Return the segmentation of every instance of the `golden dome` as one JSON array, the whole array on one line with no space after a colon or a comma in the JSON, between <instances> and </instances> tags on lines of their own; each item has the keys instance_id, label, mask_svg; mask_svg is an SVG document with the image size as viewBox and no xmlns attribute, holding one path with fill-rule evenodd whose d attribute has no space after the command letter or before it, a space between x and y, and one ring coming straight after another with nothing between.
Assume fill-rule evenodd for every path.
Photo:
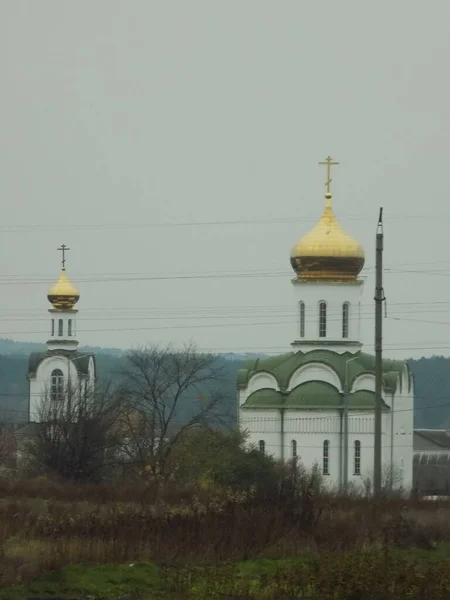
<instances>
[{"instance_id":1,"label":"golden dome","mask_svg":"<svg viewBox=\"0 0 450 600\"><path fill-rule=\"evenodd\" d=\"M326 193L326 207L319 221L313 229L303 237L299 241L293 248L291 254L291 264L299 280L312 280L345 281L355 280L363 267L364 263L364 249L356 240L342 229L332 209L331 202L331 193Z\"/></svg>"},{"instance_id":2,"label":"golden dome","mask_svg":"<svg viewBox=\"0 0 450 600\"><path fill-rule=\"evenodd\" d=\"M65 269L62 269L58 282L49 290L47 297L50 302L56 310L71 310L78 301L80 296L78 290L72 285L67 276Z\"/></svg>"}]
</instances>

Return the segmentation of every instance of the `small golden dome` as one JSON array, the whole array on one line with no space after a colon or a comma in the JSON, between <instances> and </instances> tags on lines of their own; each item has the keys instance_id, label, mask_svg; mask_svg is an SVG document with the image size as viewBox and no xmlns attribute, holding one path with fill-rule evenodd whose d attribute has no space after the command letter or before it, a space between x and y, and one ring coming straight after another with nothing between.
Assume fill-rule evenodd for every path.
<instances>
[{"instance_id":1,"label":"small golden dome","mask_svg":"<svg viewBox=\"0 0 450 600\"><path fill-rule=\"evenodd\" d=\"M303 237L299 241L293 248L291 254L291 265L300 280L311 280L344 281L355 280L363 267L364 263L364 249L356 240L342 229L332 209L331 202L331 193L326 193L326 207L319 221L313 229Z\"/></svg>"},{"instance_id":2,"label":"small golden dome","mask_svg":"<svg viewBox=\"0 0 450 600\"><path fill-rule=\"evenodd\" d=\"M78 290L72 285L67 276L65 269L62 269L58 282L49 290L47 297L50 302L56 310L71 310L78 301L80 296Z\"/></svg>"}]
</instances>

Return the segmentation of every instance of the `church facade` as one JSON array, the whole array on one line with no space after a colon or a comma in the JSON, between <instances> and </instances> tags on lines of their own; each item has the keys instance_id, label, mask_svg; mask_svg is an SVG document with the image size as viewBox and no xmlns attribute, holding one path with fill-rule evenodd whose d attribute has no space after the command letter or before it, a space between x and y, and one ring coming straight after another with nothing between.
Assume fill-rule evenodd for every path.
<instances>
[{"instance_id":1,"label":"church facade","mask_svg":"<svg viewBox=\"0 0 450 600\"><path fill-rule=\"evenodd\" d=\"M325 209L316 226L293 247L290 260L295 275L292 281L292 301L297 317L295 338L291 344L291 351L281 355L249 361L238 375L238 412L240 429L248 432L250 443L277 459L285 460L296 459L309 469L317 465L331 486L360 486L373 479L374 449L375 358L363 352L360 339L361 299L363 281L359 276L364 264L364 251L361 245L342 229L333 211L331 202L330 173L331 158L328 158L328 187L325 199ZM382 460L383 478L396 486L411 490L413 454L413 379L406 362L385 359L383 363L382 408Z\"/></svg>"},{"instance_id":2,"label":"church facade","mask_svg":"<svg viewBox=\"0 0 450 600\"><path fill-rule=\"evenodd\" d=\"M96 375L95 358L92 353L79 353L78 348L76 321L78 311L75 307L80 297L79 292L68 279L65 267L65 246L62 246L63 256L61 273L58 282L49 290L47 298L50 303L49 314L49 337L47 341L47 348L45 352L30 354L28 370L29 390L28 422L33 423L44 421L48 407L59 403L66 402L69 398L82 397L93 393Z\"/></svg>"}]
</instances>

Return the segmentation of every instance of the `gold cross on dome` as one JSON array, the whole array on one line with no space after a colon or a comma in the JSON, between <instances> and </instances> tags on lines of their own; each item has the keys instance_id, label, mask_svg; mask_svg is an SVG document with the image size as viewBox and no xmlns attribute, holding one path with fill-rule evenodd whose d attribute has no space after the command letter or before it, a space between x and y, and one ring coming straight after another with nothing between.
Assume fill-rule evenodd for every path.
<instances>
[{"instance_id":1,"label":"gold cross on dome","mask_svg":"<svg viewBox=\"0 0 450 600\"><path fill-rule=\"evenodd\" d=\"M320 165L326 165L327 167L327 176L326 187L327 187L326 191L327 195L331 195L331 181L332 183L331 174L331 167L340 163L338 162L333 161L332 157L328 156L325 161L319 162Z\"/></svg>"},{"instance_id":2,"label":"gold cross on dome","mask_svg":"<svg viewBox=\"0 0 450 600\"><path fill-rule=\"evenodd\" d=\"M65 256L65 252L66 252L71 249L69 248L64 244L62 244L60 248L57 249L57 250L62 252L62 269L65 270L65 263L66 261Z\"/></svg>"}]
</instances>

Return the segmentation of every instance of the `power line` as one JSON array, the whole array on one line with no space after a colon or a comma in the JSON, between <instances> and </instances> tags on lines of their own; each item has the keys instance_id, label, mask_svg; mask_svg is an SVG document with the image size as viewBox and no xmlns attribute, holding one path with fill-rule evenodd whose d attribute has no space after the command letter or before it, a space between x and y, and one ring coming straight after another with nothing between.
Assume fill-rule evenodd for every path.
<instances>
[{"instance_id":1,"label":"power line","mask_svg":"<svg viewBox=\"0 0 450 600\"><path fill-rule=\"evenodd\" d=\"M196 323L158 326L152 327L112 328L78 329L78 333L101 332L132 331L145 331L179 329L217 328L228 327L239 327L285 325L296 325L297 321L290 321L285 320L281 321L262 321L241 323L220 323L200 324ZM401 321L430 323L444 325L450 325L450 322L444 321L433 321L421 319L411 319L399 317L390 317L391 320ZM45 334L48 332L42 331L18 331L0 332L0 336L9 335L26 335ZM361 320L371 318L370 314L361 318ZM327 319L332 323L341 319ZM289 314L285 316L289 319Z\"/></svg>"},{"instance_id":2,"label":"power line","mask_svg":"<svg viewBox=\"0 0 450 600\"><path fill-rule=\"evenodd\" d=\"M267 308L267 312L260 312L256 309L251 310L241 309L225 309L221 310L207 309L190 311L186 308L179 309L168 309L159 313L153 311L157 309L149 309L145 312L137 312L133 313L132 309L125 311L104 310L99 314L88 316L90 311L83 311L82 321L104 321L169 320L240 319L262 319L270 317L290 318L297 317L297 310L292 308L278 309ZM35 322L48 322L49 316L35 316L36 314L42 315L42 311L34 311L30 315L14 316L14 311L7 316L0 316L0 321ZM406 317L395 316L397 313L403 315L408 314L415 315L429 314L429 310L400 308L396 309L391 307L390 314L386 319L391 320L408 320ZM341 318L341 308L334 309L329 307L328 314L333 316L327 320L334 323ZM364 308L360 313L360 321L372 317L372 311ZM415 318L410 320L414 322L424 322L446 324L446 321L435 321ZM446 314L450 313L450 307L443 309L434 309L432 314L441 313ZM311 323L311 320L306 319L306 323Z\"/></svg>"},{"instance_id":3,"label":"power line","mask_svg":"<svg viewBox=\"0 0 450 600\"><path fill-rule=\"evenodd\" d=\"M290 217L279 218L259 219L218 220L200 221L173 221L144 223L140 222L122 223L63 223L51 225L47 224L12 224L0 226L0 231L4 233L12 233L36 231L73 231L80 230L84 231L136 229L152 228L153 229L201 227L246 226L284 224L296 224L300 221L297 214ZM450 220L450 214L442 213L437 215L423 214L385 213L385 217L394 220L422 220L443 221ZM365 213L340 213L339 218L343 220L362 221L369 221L373 220L373 215ZM302 215L301 222L317 222L320 217L320 214L308 216Z\"/></svg>"},{"instance_id":4,"label":"power line","mask_svg":"<svg viewBox=\"0 0 450 600\"><path fill-rule=\"evenodd\" d=\"M281 224L293 225L299 222L298 215L286 218L222 220L198 221L182 221L141 223L94 223L72 224L64 223L51 225L47 224L21 224L1 226L0 231L4 233L27 233L31 231L43 231L47 232L54 231L74 231L81 230L86 231L136 229L154 229L204 227L242 226L253 226ZM431 220L436 221L450 220L450 214L431 215L429 214L421 215L398 213L386 213L386 218L397 220ZM339 218L343 220L360 221L372 221L373 215L358 213L340 213ZM308 216L302 215L301 222L317 222L321 215Z\"/></svg>"}]
</instances>

